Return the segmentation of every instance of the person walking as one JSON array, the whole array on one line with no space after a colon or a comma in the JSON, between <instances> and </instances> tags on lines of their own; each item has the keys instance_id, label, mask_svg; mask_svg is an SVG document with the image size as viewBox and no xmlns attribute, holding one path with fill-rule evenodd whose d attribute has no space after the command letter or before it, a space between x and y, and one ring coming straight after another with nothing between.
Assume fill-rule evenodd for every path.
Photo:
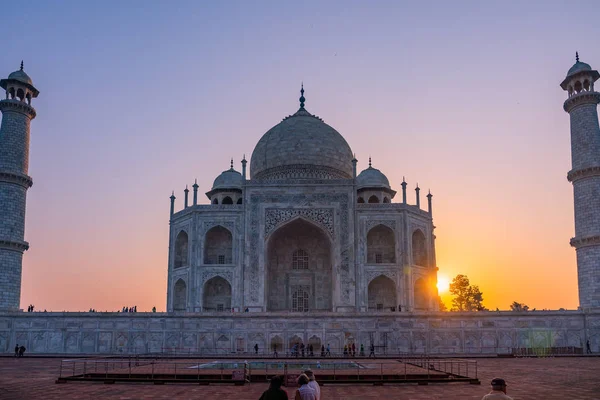
<instances>
[{"instance_id":1,"label":"person walking","mask_svg":"<svg viewBox=\"0 0 600 400\"><path fill-rule=\"evenodd\" d=\"M273 345L273 355L276 359L278 357L277 346L277 345L275 342Z\"/></svg>"},{"instance_id":2,"label":"person walking","mask_svg":"<svg viewBox=\"0 0 600 400\"><path fill-rule=\"evenodd\" d=\"M589 338L586 342L586 350L587 354L592 354L590 343Z\"/></svg>"},{"instance_id":3,"label":"person walking","mask_svg":"<svg viewBox=\"0 0 600 400\"><path fill-rule=\"evenodd\" d=\"M310 381L306 374L301 374L298 378L297 382L299 387L295 393L295 400L316 400L316 391L307 385Z\"/></svg>"},{"instance_id":4,"label":"person walking","mask_svg":"<svg viewBox=\"0 0 600 400\"><path fill-rule=\"evenodd\" d=\"M325 356L331 356L330 348L330 344L328 344L326 350Z\"/></svg>"},{"instance_id":5,"label":"person walking","mask_svg":"<svg viewBox=\"0 0 600 400\"><path fill-rule=\"evenodd\" d=\"M321 347L321 357L324 357L325 355L325 348L323 344Z\"/></svg>"},{"instance_id":6,"label":"person walking","mask_svg":"<svg viewBox=\"0 0 600 400\"><path fill-rule=\"evenodd\" d=\"M375 348L373 343L371 343L370 347L370 351L369 358L371 358L371 355L374 359L375 357L374 348L375 350Z\"/></svg>"},{"instance_id":7,"label":"person walking","mask_svg":"<svg viewBox=\"0 0 600 400\"><path fill-rule=\"evenodd\" d=\"M288 400L288 396L285 390L281 389L282 383L282 378L278 376L271 377L271 379L269 388L262 394L259 400Z\"/></svg>"},{"instance_id":8,"label":"person walking","mask_svg":"<svg viewBox=\"0 0 600 400\"><path fill-rule=\"evenodd\" d=\"M364 345L362 344L360 344L360 351L359 355L362 357L366 356L365 355L364 350Z\"/></svg>"},{"instance_id":9,"label":"person walking","mask_svg":"<svg viewBox=\"0 0 600 400\"><path fill-rule=\"evenodd\" d=\"M19 348L18 355L18 357L23 357L24 353L26 349L25 346L21 345Z\"/></svg>"},{"instance_id":10,"label":"person walking","mask_svg":"<svg viewBox=\"0 0 600 400\"><path fill-rule=\"evenodd\" d=\"M304 371L304 373L309 379L309 381L308 386L314 390L315 394L316 400L320 400L320 387L314 375L313 371L309 369L309 370Z\"/></svg>"},{"instance_id":11,"label":"person walking","mask_svg":"<svg viewBox=\"0 0 600 400\"><path fill-rule=\"evenodd\" d=\"M19 355L19 346L17 343L14 350L15 351L14 356L14 357L18 357Z\"/></svg>"},{"instance_id":12,"label":"person walking","mask_svg":"<svg viewBox=\"0 0 600 400\"><path fill-rule=\"evenodd\" d=\"M356 348L355 343L352 343L351 347L352 357L355 357L356 355Z\"/></svg>"},{"instance_id":13,"label":"person walking","mask_svg":"<svg viewBox=\"0 0 600 400\"><path fill-rule=\"evenodd\" d=\"M482 400L513 400L512 398L506 395L506 390L507 386L505 380L500 378L496 378L491 381L492 390L488 395L483 396Z\"/></svg>"}]
</instances>

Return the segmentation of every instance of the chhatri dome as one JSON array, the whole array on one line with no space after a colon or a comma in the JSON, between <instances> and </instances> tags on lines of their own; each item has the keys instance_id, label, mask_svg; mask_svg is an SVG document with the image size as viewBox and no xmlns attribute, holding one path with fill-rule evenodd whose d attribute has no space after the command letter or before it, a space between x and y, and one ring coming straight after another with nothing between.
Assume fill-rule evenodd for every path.
<instances>
[{"instance_id":1,"label":"chhatri dome","mask_svg":"<svg viewBox=\"0 0 600 400\"><path fill-rule=\"evenodd\" d=\"M233 158L231 161L230 169L223 171L214 181L212 188L212 190L223 189L241 189L243 182L243 178L241 174L233 168Z\"/></svg>"},{"instance_id":2,"label":"chhatri dome","mask_svg":"<svg viewBox=\"0 0 600 400\"><path fill-rule=\"evenodd\" d=\"M372 167L370 156L369 158L369 167L361 172L356 179L357 190L369 188L384 188L391 189L388 178L378 169Z\"/></svg>"},{"instance_id":3,"label":"chhatri dome","mask_svg":"<svg viewBox=\"0 0 600 400\"><path fill-rule=\"evenodd\" d=\"M300 109L293 115L287 117L263 135L256 146L252 154L250 167L251 179L271 179L279 176L292 177L303 177L327 179L352 178L353 174L352 160L353 156L350 147L342 135L318 117L309 113L304 106L304 89L301 88Z\"/></svg>"}]
</instances>

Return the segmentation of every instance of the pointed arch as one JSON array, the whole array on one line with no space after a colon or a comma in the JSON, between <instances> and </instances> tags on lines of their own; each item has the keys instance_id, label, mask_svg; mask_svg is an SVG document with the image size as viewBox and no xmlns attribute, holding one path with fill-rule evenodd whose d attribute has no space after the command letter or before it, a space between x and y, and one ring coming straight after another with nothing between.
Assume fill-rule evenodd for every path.
<instances>
[{"instance_id":1,"label":"pointed arch","mask_svg":"<svg viewBox=\"0 0 600 400\"><path fill-rule=\"evenodd\" d=\"M219 203L218 204L218 200L219 199L215 198L212 200L212 204L214 205L218 205Z\"/></svg>"},{"instance_id":2,"label":"pointed arch","mask_svg":"<svg viewBox=\"0 0 600 400\"><path fill-rule=\"evenodd\" d=\"M396 262L395 251L395 236L394 232L390 227L380 224L370 229L367 234L367 264L394 263Z\"/></svg>"},{"instance_id":3,"label":"pointed arch","mask_svg":"<svg viewBox=\"0 0 600 400\"><path fill-rule=\"evenodd\" d=\"M237 201L236 205L237 204L243 204L243 199L241 196Z\"/></svg>"},{"instance_id":4,"label":"pointed arch","mask_svg":"<svg viewBox=\"0 0 600 400\"><path fill-rule=\"evenodd\" d=\"M187 286L185 281L181 278L176 281L174 285L173 296L173 311L186 311L187 307Z\"/></svg>"},{"instance_id":5,"label":"pointed arch","mask_svg":"<svg viewBox=\"0 0 600 400\"><path fill-rule=\"evenodd\" d=\"M428 309L428 297L429 299L427 284L426 280L423 278L417 278L414 283L414 305L415 309L422 310Z\"/></svg>"},{"instance_id":6,"label":"pointed arch","mask_svg":"<svg viewBox=\"0 0 600 400\"><path fill-rule=\"evenodd\" d=\"M189 240L187 232L181 229L176 238L175 247L174 268L178 268L187 267L189 263L189 255L188 257L189 249Z\"/></svg>"},{"instance_id":7,"label":"pointed arch","mask_svg":"<svg viewBox=\"0 0 600 400\"><path fill-rule=\"evenodd\" d=\"M233 204L233 201L231 197L229 196L225 196L222 200L221 204L225 204L228 205Z\"/></svg>"},{"instance_id":8,"label":"pointed arch","mask_svg":"<svg viewBox=\"0 0 600 400\"><path fill-rule=\"evenodd\" d=\"M218 225L213 227L206 232L204 244L204 264L233 264L233 240L232 233L226 228L220 225Z\"/></svg>"},{"instance_id":9,"label":"pointed arch","mask_svg":"<svg viewBox=\"0 0 600 400\"><path fill-rule=\"evenodd\" d=\"M394 311L396 307L397 303L396 285L394 281L385 275L379 275L369 282L368 289L368 307L369 311Z\"/></svg>"},{"instance_id":10,"label":"pointed arch","mask_svg":"<svg viewBox=\"0 0 600 400\"><path fill-rule=\"evenodd\" d=\"M386 195L383 199L383 203L390 203L390 200Z\"/></svg>"},{"instance_id":11,"label":"pointed arch","mask_svg":"<svg viewBox=\"0 0 600 400\"><path fill-rule=\"evenodd\" d=\"M380 203L378 196L374 195L373 195L369 197L368 202L369 203Z\"/></svg>"},{"instance_id":12,"label":"pointed arch","mask_svg":"<svg viewBox=\"0 0 600 400\"><path fill-rule=\"evenodd\" d=\"M423 233L420 229L416 229L412 235L412 256L413 264L421 266L428 266L428 254L427 252L425 235Z\"/></svg>"},{"instance_id":13,"label":"pointed arch","mask_svg":"<svg viewBox=\"0 0 600 400\"><path fill-rule=\"evenodd\" d=\"M267 311L293 311L321 310L332 311L334 284L332 254L332 242L330 237L323 228L314 222L301 217L296 217L273 230L266 240L265 247L265 257L266 265L264 278L266 283Z\"/></svg>"},{"instance_id":14,"label":"pointed arch","mask_svg":"<svg viewBox=\"0 0 600 400\"><path fill-rule=\"evenodd\" d=\"M231 310L232 290L231 284L224 278L220 276L216 276L205 282L203 289L203 311L217 311L219 312Z\"/></svg>"},{"instance_id":15,"label":"pointed arch","mask_svg":"<svg viewBox=\"0 0 600 400\"><path fill-rule=\"evenodd\" d=\"M357 203L365 203L365 201L363 197L361 196L360 195L357 199Z\"/></svg>"},{"instance_id":16,"label":"pointed arch","mask_svg":"<svg viewBox=\"0 0 600 400\"><path fill-rule=\"evenodd\" d=\"M279 352L283 351L283 339L278 335L275 336L270 339L270 350L274 352L276 351Z\"/></svg>"}]
</instances>

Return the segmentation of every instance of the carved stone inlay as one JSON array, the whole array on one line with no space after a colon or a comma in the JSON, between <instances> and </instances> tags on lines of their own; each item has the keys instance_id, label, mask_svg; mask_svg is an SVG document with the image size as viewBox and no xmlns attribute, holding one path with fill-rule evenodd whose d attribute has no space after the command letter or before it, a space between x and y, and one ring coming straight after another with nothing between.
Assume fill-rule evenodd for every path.
<instances>
[{"instance_id":1,"label":"carved stone inlay","mask_svg":"<svg viewBox=\"0 0 600 400\"><path fill-rule=\"evenodd\" d=\"M578 249L583 247L592 246L596 246L600 245L600 235L595 235L597 236L591 236L579 238L572 238L570 241L570 245L575 248Z\"/></svg>"},{"instance_id":2,"label":"carved stone inlay","mask_svg":"<svg viewBox=\"0 0 600 400\"><path fill-rule=\"evenodd\" d=\"M218 276L227 280L232 287L233 287L233 272L229 271L215 270L204 270L202 273L201 278L202 288L206 282L211 279Z\"/></svg>"},{"instance_id":3,"label":"carved stone inlay","mask_svg":"<svg viewBox=\"0 0 600 400\"><path fill-rule=\"evenodd\" d=\"M282 225L286 222L297 217L303 217L315 223L320 226L332 237L334 237L334 214L332 209L323 208L313 209L274 208L265 209L265 238L278 227Z\"/></svg>"},{"instance_id":4,"label":"carved stone inlay","mask_svg":"<svg viewBox=\"0 0 600 400\"><path fill-rule=\"evenodd\" d=\"M394 231L395 233L396 229L396 221L394 220L368 220L366 223L366 230L367 232L372 228L378 225L383 225L388 227Z\"/></svg>"},{"instance_id":5,"label":"carved stone inlay","mask_svg":"<svg viewBox=\"0 0 600 400\"><path fill-rule=\"evenodd\" d=\"M261 172L254 179L262 181L276 181L292 179L317 179L321 180L338 179L348 179L352 178L341 171L330 167L311 165L300 165L283 166L271 168Z\"/></svg>"},{"instance_id":6,"label":"carved stone inlay","mask_svg":"<svg viewBox=\"0 0 600 400\"><path fill-rule=\"evenodd\" d=\"M396 282L397 273L396 271L382 270L376 270L372 271L366 271L364 277L365 275L365 281L367 285L374 279L377 277L382 275L387 277L391 279L395 282Z\"/></svg>"}]
</instances>

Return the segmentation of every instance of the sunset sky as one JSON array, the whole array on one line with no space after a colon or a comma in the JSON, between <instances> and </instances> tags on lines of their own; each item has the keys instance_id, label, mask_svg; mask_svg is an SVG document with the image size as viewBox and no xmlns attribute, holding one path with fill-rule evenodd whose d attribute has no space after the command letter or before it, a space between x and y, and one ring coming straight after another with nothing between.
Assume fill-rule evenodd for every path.
<instances>
[{"instance_id":1,"label":"sunset sky","mask_svg":"<svg viewBox=\"0 0 600 400\"><path fill-rule=\"evenodd\" d=\"M3 3L3 41L0 74L5 77L23 61L41 95L33 103L38 115L31 125L30 173L35 183L28 193L25 239L31 244L24 257L21 307L52 310L115 310L136 304L139 311L166 309L169 197L175 189L177 210L183 206L183 189L197 178L201 193L210 190L214 178L234 159L236 170L244 153L249 158L258 140L267 130L298 109L300 82L304 82L307 109L325 120L346 138L364 170L371 155L375 166L387 175L393 188L399 191L403 175L409 184L409 201L413 204L415 183L432 192L439 275L447 279L463 273L482 289L486 307L505 309L515 300L538 309L576 308L578 304L575 250L568 245L574 233L572 187L565 177L570 168L569 116L561 109L567 94L559 87L578 50L582 61L600 69L599 27L596 1L465 2L335 1L181 2L138 1L66 2L33 1Z\"/></svg>"}]
</instances>

